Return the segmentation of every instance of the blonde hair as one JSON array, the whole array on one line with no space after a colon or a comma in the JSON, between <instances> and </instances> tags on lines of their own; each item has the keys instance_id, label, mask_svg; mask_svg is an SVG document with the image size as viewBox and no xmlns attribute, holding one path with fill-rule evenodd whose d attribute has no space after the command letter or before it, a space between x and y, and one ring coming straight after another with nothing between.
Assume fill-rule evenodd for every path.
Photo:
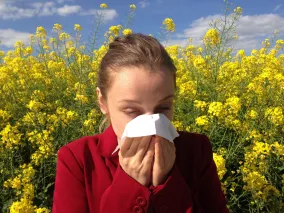
<instances>
[{"instance_id":1,"label":"blonde hair","mask_svg":"<svg viewBox=\"0 0 284 213\"><path fill-rule=\"evenodd\" d=\"M104 130L105 132L105 130L110 124L111 123L108 117L104 117L103 121L100 123L99 128L99 133L102 133Z\"/></svg>"}]
</instances>

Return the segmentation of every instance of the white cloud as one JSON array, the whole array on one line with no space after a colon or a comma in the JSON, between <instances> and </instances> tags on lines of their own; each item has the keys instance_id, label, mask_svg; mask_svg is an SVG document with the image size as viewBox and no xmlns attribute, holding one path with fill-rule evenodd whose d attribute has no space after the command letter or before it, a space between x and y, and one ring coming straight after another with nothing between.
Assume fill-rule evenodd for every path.
<instances>
[{"instance_id":1,"label":"white cloud","mask_svg":"<svg viewBox=\"0 0 284 213\"><path fill-rule=\"evenodd\" d=\"M283 4L280 4L276 6L273 11L275 12L279 10L282 5Z\"/></svg>"},{"instance_id":2,"label":"white cloud","mask_svg":"<svg viewBox=\"0 0 284 213\"><path fill-rule=\"evenodd\" d=\"M117 11L113 9L103 10L103 11L99 9L94 9L84 10L81 6L77 5L70 5L58 6L55 2L51 2L51 1L43 3L44 2L35 2L30 4L30 8L20 8L10 3L4 2L0 0L0 19L6 20L10 19L15 20L26 18L31 18L35 16L50 16L54 15L65 16L76 14L81 15L93 15L97 12L102 12L104 15L104 21L114 20L113 19L118 16ZM57 3L63 3L67 1L74 1L72 0L58 0Z\"/></svg>"},{"instance_id":3,"label":"white cloud","mask_svg":"<svg viewBox=\"0 0 284 213\"><path fill-rule=\"evenodd\" d=\"M23 41L24 43L28 43L29 39L30 33L24 32L16 31L13 29L0 29L0 41L1 41L0 45L5 47L9 48L13 47L16 41Z\"/></svg>"},{"instance_id":4,"label":"white cloud","mask_svg":"<svg viewBox=\"0 0 284 213\"><path fill-rule=\"evenodd\" d=\"M11 19L15 19L13 20L20 18L30 18L34 16L34 10L32 9L25 9L16 7L9 4L7 4L4 2L0 2L0 18L4 20Z\"/></svg>"},{"instance_id":5,"label":"white cloud","mask_svg":"<svg viewBox=\"0 0 284 213\"><path fill-rule=\"evenodd\" d=\"M58 5L59 4L62 4L66 2L74 2L74 0L57 0Z\"/></svg>"},{"instance_id":6,"label":"white cloud","mask_svg":"<svg viewBox=\"0 0 284 213\"><path fill-rule=\"evenodd\" d=\"M57 9L57 11L58 15L63 16L65 16L76 13L79 13L81 10L82 9L81 6L75 5L70 5L72 6L66 5L65 5L62 7Z\"/></svg>"},{"instance_id":7,"label":"white cloud","mask_svg":"<svg viewBox=\"0 0 284 213\"><path fill-rule=\"evenodd\" d=\"M275 30L279 30L280 35L284 35L284 18L276 14L261 14L263 15L246 16L242 16L239 21L237 27L236 32L239 37L239 39L234 42L235 49L244 49L250 51L254 48L258 48L261 46L261 42L263 38L272 36ZM210 28L209 23L213 20L219 19L223 17L220 15L215 15L213 16L203 17L196 20L181 34L177 34L174 39L171 39L167 44L179 44L183 46L187 44L188 38L193 38L193 43L198 45L202 43L202 38L206 32Z\"/></svg>"},{"instance_id":8,"label":"white cloud","mask_svg":"<svg viewBox=\"0 0 284 213\"><path fill-rule=\"evenodd\" d=\"M102 10L90 9L92 10L83 11L79 14L83 16L90 15L94 15L98 13L102 13L103 14L103 18L105 21L109 21L112 20L118 16L118 12L117 14L116 10L112 9L106 9Z\"/></svg>"},{"instance_id":9,"label":"white cloud","mask_svg":"<svg viewBox=\"0 0 284 213\"><path fill-rule=\"evenodd\" d=\"M145 7L149 6L149 4L150 4L148 0L140 0L140 2L139 3L141 8L147 8Z\"/></svg>"},{"instance_id":10,"label":"white cloud","mask_svg":"<svg viewBox=\"0 0 284 213\"><path fill-rule=\"evenodd\" d=\"M38 2L36 2L31 4L32 8L34 8L35 14L35 15L42 16L51 16L55 14L56 14L57 10L55 6L55 3L53 2L48 2L44 3Z\"/></svg>"}]
</instances>

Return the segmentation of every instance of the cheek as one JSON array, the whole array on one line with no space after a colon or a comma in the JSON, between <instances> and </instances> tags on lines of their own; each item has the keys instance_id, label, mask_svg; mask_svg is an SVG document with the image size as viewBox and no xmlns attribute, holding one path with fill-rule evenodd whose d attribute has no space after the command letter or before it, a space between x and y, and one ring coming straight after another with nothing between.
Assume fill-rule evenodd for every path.
<instances>
[{"instance_id":1,"label":"cheek","mask_svg":"<svg viewBox=\"0 0 284 213\"><path fill-rule=\"evenodd\" d=\"M111 123L112 125L115 133L119 139L120 140L123 133L126 125L131 119L125 115L120 111L117 109L115 109L111 110L111 108L109 112Z\"/></svg>"}]
</instances>

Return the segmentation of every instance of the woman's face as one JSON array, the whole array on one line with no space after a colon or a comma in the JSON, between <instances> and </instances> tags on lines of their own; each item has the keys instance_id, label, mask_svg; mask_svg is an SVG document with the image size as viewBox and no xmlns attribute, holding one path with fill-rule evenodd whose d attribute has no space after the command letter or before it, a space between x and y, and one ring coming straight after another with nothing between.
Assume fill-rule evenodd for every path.
<instances>
[{"instance_id":1,"label":"woman's face","mask_svg":"<svg viewBox=\"0 0 284 213\"><path fill-rule=\"evenodd\" d=\"M172 121L173 113L174 85L173 77L169 70L162 70L155 73L144 70L144 68L136 67L137 68L129 67L123 68L118 72L114 74L114 80L107 94L107 102L102 96L98 87L97 90L97 94L99 99L101 112L108 115L119 142L127 123L139 115L148 114L163 113L168 119Z\"/></svg>"}]
</instances>

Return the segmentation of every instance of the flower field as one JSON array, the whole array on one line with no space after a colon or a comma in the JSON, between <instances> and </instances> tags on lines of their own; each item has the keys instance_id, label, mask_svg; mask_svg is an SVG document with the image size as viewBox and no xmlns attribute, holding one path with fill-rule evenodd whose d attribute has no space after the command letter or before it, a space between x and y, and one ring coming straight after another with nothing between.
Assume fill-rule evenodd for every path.
<instances>
[{"instance_id":1,"label":"flower field","mask_svg":"<svg viewBox=\"0 0 284 213\"><path fill-rule=\"evenodd\" d=\"M175 101L175 114L173 123L177 129L205 134L210 138L218 171L228 202L228 206L231 212L284 212L284 56L283 52L284 40L278 39L264 39L261 49L255 49L248 53L243 50L234 50L230 45L237 37L234 31L236 24L242 13L242 8L238 7L226 16L226 23L219 20L213 21L203 39L203 45L194 45L190 40L185 47L174 45L166 47L177 68L177 89ZM31 37L29 46L17 41L13 50L6 52L0 50L0 211L5 212L19 212L30 213L51 212L52 200L56 168L57 152L60 147L82 136L101 133L105 126L101 125L104 118L99 109L95 92L98 68L101 59L108 49L108 45L116 36L130 34L132 30L121 25L111 26L105 34L105 41L98 49L89 44L84 46L80 40L82 27L78 23L74 25L74 36L64 32L60 24L54 24L55 36L48 36L45 29L39 26ZM167 40L175 30L175 25L172 19L168 18L163 21L163 39ZM128 20L131 22L134 16L136 5L130 5ZM102 4L101 8L107 8L107 4Z\"/></svg>"}]
</instances>

